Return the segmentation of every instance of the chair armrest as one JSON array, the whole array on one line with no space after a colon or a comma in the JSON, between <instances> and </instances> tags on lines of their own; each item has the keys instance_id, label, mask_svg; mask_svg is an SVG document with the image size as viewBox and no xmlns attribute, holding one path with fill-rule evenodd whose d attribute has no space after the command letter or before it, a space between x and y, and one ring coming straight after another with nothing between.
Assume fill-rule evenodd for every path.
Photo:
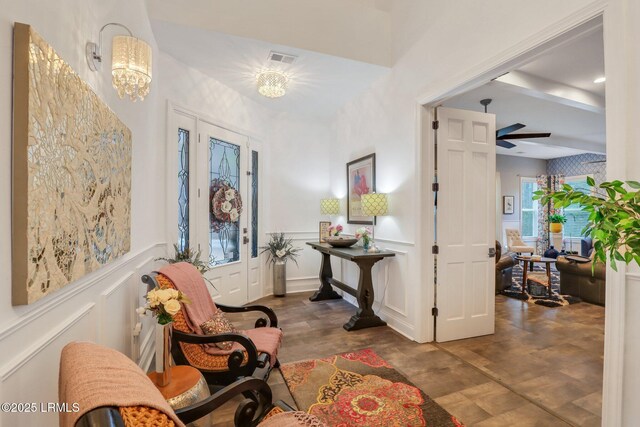
<instances>
[{"instance_id":1,"label":"chair armrest","mask_svg":"<svg viewBox=\"0 0 640 427\"><path fill-rule=\"evenodd\" d=\"M259 305L255 305L239 307L229 306L224 305L220 304L215 304L221 311L231 313L239 313L255 311L259 311L267 315L269 322L267 325L266 319L262 318L258 319L255 324L255 328L268 326L273 327L277 327L278 323L277 317L274 311L270 308L265 306Z\"/></svg>"},{"instance_id":2,"label":"chair armrest","mask_svg":"<svg viewBox=\"0 0 640 427\"><path fill-rule=\"evenodd\" d=\"M256 346L250 338L245 335L236 333L231 333L211 335L201 335L182 332L174 329L172 333L174 341L195 344L211 344L219 342L225 342L230 341L237 342L245 348L247 352L247 365L252 366L258 366L258 352ZM241 351L237 349L228 355L229 357L228 365L230 369L239 368L242 364L244 357Z\"/></svg>"},{"instance_id":3,"label":"chair armrest","mask_svg":"<svg viewBox=\"0 0 640 427\"><path fill-rule=\"evenodd\" d=\"M257 402L251 399L244 399L236 411L236 425L249 425L257 413L258 407L270 407L272 402L272 393L270 388L266 382L256 378L246 377L231 384L218 391L211 396L204 400L195 404L179 409L175 410L177 416L186 424L187 424L205 416L224 404L229 401L240 395L246 395L249 393L258 397L259 401Z\"/></svg>"}]
</instances>

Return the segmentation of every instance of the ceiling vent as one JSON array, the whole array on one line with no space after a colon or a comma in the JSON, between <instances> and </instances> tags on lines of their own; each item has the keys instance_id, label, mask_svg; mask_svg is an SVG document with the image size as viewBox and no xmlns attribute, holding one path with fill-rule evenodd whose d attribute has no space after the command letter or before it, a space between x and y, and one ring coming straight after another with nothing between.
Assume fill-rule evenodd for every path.
<instances>
[{"instance_id":1,"label":"ceiling vent","mask_svg":"<svg viewBox=\"0 0 640 427\"><path fill-rule=\"evenodd\" d=\"M287 64L291 64L295 61L297 57L294 55L287 54L271 51L269 55L269 60L272 61Z\"/></svg>"}]
</instances>

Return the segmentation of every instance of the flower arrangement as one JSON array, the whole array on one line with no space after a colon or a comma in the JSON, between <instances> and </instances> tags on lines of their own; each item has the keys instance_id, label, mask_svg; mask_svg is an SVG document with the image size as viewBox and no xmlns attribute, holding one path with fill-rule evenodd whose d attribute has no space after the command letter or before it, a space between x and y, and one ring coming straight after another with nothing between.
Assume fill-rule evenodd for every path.
<instances>
[{"instance_id":1,"label":"flower arrangement","mask_svg":"<svg viewBox=\"0 0 640 427\"><path fill-rule=\"evenodd\" d=\"M339 236L340 234L343 230L343 226L339 224L335 225L331 225L328 229L329 235L332 236Z\"/></svg>"},{"instance_id":2,"label":"flower arrangement","mask_svg":"<svg viewBox=\"0 0 640 427\"><path fill-rule=\"evenodd\" d=\"M371 230L367 227L362 227L358 229L357 228L355 235L356 239L362 239L363 243L365 247L368 247L371 241Z\"/></svg>"},{"instance_id":3,"label":"flower arrangement","mask_svg":"<svg viewBox=\"0 0 640 427\"><path fill-rule=\"evenodd\" d=\"M147 305L144 307L140 307L136 310L140 316L144 316L146 312L150 312L157 318L159 325L165 325L173 322L173 317L181 308L180 303L186 304L190 303L189 299L180 291L170 288L162 288L158 287L153 289L146 294Z\"/></svg>"},{"instance_id":4,"label":"flower arrangement","mask_svg":"<svg viewBox=\"0 0 640 427\"><path fill-rule=\"evenodd\" d=\"M294 247L291 239L286 238L285 233L279 232L281 233L272 233L269 241L266 246L262 247L261 253L268 253L268 262L274 263L278 260L285 260L283 261L293 260L297 264L296 258L302 249Z\"/></svg>"},{"instance_id":5,"label":"flower arrangement","mask_svg":"<svg viewBox=\"0 0 640 427\"><path fill-rule=\"evenodd\" d=\"M211 184L210 191L210 212L212 216L212 222L214 225L222 223L232 223L238 221L243 209L241 197L235 188L233 188L229 182L218 179L214 179Z\"/></svg>"}]
</instances>

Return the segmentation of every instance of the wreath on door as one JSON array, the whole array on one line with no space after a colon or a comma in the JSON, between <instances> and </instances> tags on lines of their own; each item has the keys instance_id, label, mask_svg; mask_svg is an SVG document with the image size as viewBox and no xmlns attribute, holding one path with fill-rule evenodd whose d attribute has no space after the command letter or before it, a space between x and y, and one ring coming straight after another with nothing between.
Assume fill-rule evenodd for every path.
<instances>
[{"instance_id":1,"label":"wreath on door","mask_svg":"<svg viewBox=\"0 0 640 427\"><path fill-rule=\"evenodd\" d=\"M211 220L214 230L218 231L222 225L237 222L243 210L243 206L240 193L227 181L219 179L215 179L211 182L210 191L210 208Z\"/></svg>"}]
</instances>

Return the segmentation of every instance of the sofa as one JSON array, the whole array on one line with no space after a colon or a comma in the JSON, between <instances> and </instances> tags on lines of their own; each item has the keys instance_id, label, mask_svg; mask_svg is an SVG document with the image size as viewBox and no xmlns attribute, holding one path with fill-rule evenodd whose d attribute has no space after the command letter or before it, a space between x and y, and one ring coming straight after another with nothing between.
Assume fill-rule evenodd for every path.
<instances>
[{"instance_id":1,"label":"sofa","mask_svg":"<svg viewBox=\"0 0 640 427\"><path fill-rule=\"evenodd\" d=\"M495 271L495 290L496 294L500 293L503 290L510 287L512 283L512 271L515 264L515 259L509 254L502 255L502 247L499 241L495 241L496 253L495 260L496 258Z\"/></svg>"},{"instance_id":2,"label":"sofa","mask_svg":"<svg viewBox=\"0 0 640 427\"><path fill-rule=\"evenodd\" d=\"M592 271L593 260L582 263L570 260L563 256L559 256L556 261L556 267L560 273L560 288L562 294L567 294L578 297L586 302L601 305L605 305L605 289L606 265L602 263L596 263L594 271Z\"/></svg>"}]
</instances>

